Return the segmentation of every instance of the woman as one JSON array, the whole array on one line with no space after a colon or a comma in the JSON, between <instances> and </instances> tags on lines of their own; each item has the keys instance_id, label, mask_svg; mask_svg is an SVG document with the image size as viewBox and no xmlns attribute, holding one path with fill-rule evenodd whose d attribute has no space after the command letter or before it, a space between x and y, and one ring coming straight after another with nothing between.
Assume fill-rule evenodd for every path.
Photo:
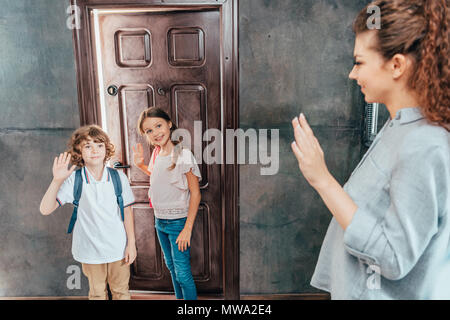
<instances>
[{"instance_id":1,"label":"woman","mask_svg":"<svg viewBox=\"0 0 450 320\"><path fill-rule=\"evenodd\" d=\"M354 23L355 39L355 66L348 77L357 81L368 103L378 102L385 104L391 116L343 188L331 175L326 166L322 150L303 114L293 120L295 139L292 148L304 177L319 194L333 215L325 238L311 283L315 287L330 292L332 299L415 299L442 298L432 295L438 285L450 270L445 270L445 258L450 255L449 241L450 237L450 153L449 52L449 9L447 0L377 0L368 5L380 7L381 14L381 30L367 29L367 7L359 13Z\"/></svg>"}]
</instances>

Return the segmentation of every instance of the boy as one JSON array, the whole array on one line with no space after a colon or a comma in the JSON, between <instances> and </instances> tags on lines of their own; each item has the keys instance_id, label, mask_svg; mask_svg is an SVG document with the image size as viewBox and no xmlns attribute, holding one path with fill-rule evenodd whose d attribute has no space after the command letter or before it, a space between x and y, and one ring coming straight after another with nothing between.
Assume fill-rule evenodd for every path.
<instances>
[{"instance_id":1,"label":"boy","mask_svg":"<svg viewBox=\"0 0 450 320\"><path fill-rule=\"evenodd\" d=\"M74 132L69 143L69 150L54 159L53 168L53 179L41 202L40 211L43 215L49 215L56 209L66 203L74 202L75 166L81 167L82 185L82 191L79 203L77 218L73 229L72 252L74 259L82 264L82 269L89 281L89 299L102 300L107 300L107 284L109 284L113 299L130 299L128 288L130 273L130 264L136 259L136 253L133 214L130 206L134 203L134 197L127 178L123 172L118 172L121 180L124 209L124 221L122 221L120 210L117 202L112 179L105 165L114 153L114 147L106 133L99 127L95 125L88 125L80 128ZM68 167L71 162L73 167Z\"/></svg>"}]
</instances>

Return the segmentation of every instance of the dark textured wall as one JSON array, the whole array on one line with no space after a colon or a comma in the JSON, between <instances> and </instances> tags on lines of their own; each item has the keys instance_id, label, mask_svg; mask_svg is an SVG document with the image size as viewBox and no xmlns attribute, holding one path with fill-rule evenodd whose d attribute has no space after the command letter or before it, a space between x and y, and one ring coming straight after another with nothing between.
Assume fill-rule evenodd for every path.
<instances>
[{"instance_id":1,"label":"dark textured wall","mask_svg":"<svg viewBox=\"0 0 450 320\"><path fill-rule=\"evenodd\" d=\"M68 266L77 264L71 256L71 236L65 234L71 211L71 207L66 207L45 218L39 212L39 203L51 179L51 169L54 156L65 149L66 142L72 130L79 126L76 80L71 32L66 26L66 8L69 1L53 0L1 0L0 19L0 153L0 296L38 296L87 295L87 281L82 279L80 290L69 290L65 283L69 276L66 272Z\"/></svg>"},{"instance_id":2,"label":"dark textured wall","mask_svg":"<svg viewBox=\"0 0 450 320\"><path fill-rule=\"evenodd\" d=\"M309 186L301 174L290 146L294 138L291 123L293 117L303 111L322 146L330 172L343 184L359 160L361 151L361 120L364 106L359 89L354 81L347 79L352 66L354 38L351 26L355 14L365 6L365 0L250 0L240 2L240 123L243 128L280 128L280 170L275 176L260 176L258 166L246 165L240 167L240 284L242 294L318 292L309 284L326 230L331 219L331 215L316 192Z\"/></svg>"},{"instance_id":3,"label":"dark textured wall","mask_svg":"<svg viewBox=\"0 0 450 320\"><path fill-rule=\"evenodd\" d=\"M293 138L290 120L302 111L306 114L325 152L329 169L342 184L361 157L360 128L363 106L358 87L346 77L352 66L353 35L349 26L355 14L365 4L365 0L240 0L240 123L243 128L280 128L280 165L278 175L261 177L259 165L242 165L240 169L240 280L242 293L289 293L314 292L309 283L324 235L331 216L316 193L309 187L300 173L289 145ZM47 217L41 216L38 210L40 200L50 181L53 157L63 150L72 130L79 126L75 73L71 31L66 26L66 9L69 1L55 0L1 0L0 19L0 107L2 112L0 126L0 296L42 296L87 295L87 282L83 276L80 290L69 290L66 285L68 265L78 265L71 256L71 237L65 234L71 210L69 205Z\"/></svg>"}]
</instances>

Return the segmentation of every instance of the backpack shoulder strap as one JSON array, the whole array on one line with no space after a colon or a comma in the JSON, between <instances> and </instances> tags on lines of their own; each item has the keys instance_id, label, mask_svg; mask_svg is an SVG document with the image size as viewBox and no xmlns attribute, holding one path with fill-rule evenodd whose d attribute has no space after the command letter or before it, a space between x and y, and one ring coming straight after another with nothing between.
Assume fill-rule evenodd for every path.
<instances>
[{"instance_id":1,"label":"backpack shoulder strap","mask_svg":"<svg viewBox=\"0 0 450 320\"><path fill-rule=\"evenodd\" d=\"M114 187L115 193L117 199L117 203L120 209L122 221L124 221L124 205L122 195L122 187L121 180L119 174L117 170L109 167L107 167L110 173Z\"/></svg>"},{"instance_id":2,"label":"backpack shoulder strap","mask_svg":"<svg viewBox=\"0 0 450 320\"><path fill-rule=\"evenodd\" d=\"M77 217L77 212L79 204L79 201L81 197L82 189L82 177L81 172L81 168L75 171L75 178L73 194L74 199L73 203L74 207L70 221L67 233L71 233L74 227Z\"/></svg>"}]
</instances>

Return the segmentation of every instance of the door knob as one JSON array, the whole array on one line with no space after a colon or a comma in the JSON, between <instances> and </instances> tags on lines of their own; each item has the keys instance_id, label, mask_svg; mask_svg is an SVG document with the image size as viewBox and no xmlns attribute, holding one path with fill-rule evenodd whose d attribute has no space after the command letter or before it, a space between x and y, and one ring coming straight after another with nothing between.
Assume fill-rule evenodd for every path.
<instances>
[{"instance_id":1,"label":"door knob","mask_svg":"<svg viewBox=\"0 0 450 320\"><path fill-rule=\"evenodd\" d=\"M162 96L165 96L165 90L162 88L158 88L157 91L158 94Z\"/></svg>"},{"instance_id":2,"label":"door knob","mask_svg":"<svg viewBox=\"0 0 450 320\"><path fill-rule=\"evenodd\" d=\"M108 94L112 96L116 96L118 92L118 90L117 86L113 85L112 85L108 87L107 90Z\"/></svg>"}]
</instances>

